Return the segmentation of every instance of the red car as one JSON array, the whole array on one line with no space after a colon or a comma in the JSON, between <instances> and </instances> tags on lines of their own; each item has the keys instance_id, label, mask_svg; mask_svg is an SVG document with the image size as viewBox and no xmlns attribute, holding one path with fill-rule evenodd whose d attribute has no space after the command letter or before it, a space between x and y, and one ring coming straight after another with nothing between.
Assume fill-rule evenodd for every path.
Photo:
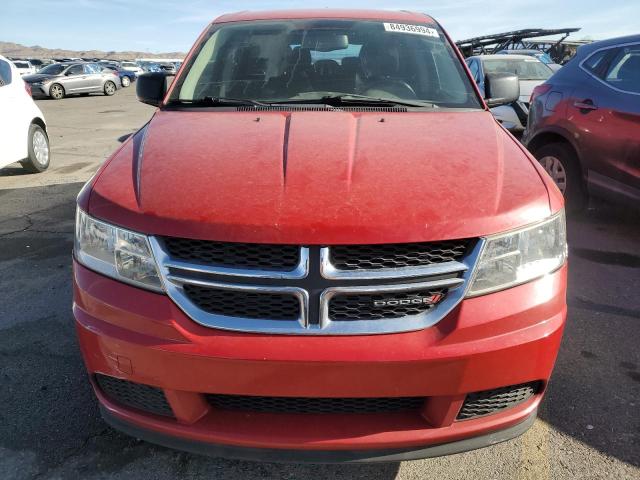
<instances>
[{"instance_id":1,"label":"red car","mask_svg":"<svg viewBox=\"0 0 640 480\"><path fill-rule=\"evenodd\" d=\"M163 73L144 74L137 81L138 98L159 107L152 120L112 155L79 195L74 260L74 312L82 353L105 420L113 426L139 438L186 450L237 458L321 462L405 460L460 452L514 438L532 425L555 363L566 315L566 244L562 195L535 159L494 120L489 108L518 98L518 78L508 74L487 75L485 101L480 95L459 53L439 23L422 13L328 10L228 14L215 20L201 35L169 89Z\"/></svg>"}]
</instances>

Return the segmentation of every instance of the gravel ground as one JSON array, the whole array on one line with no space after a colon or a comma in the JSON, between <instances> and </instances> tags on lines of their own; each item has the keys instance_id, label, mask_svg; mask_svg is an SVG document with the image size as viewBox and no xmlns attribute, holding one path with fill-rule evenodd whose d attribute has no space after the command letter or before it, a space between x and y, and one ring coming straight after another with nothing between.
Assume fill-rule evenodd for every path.
<instances>
[{"instance_id":1,"label":"gravel ground","mask_svg":"<svg viewBox=\"0 0 640 480\"><path fill-rule=\"evenodd\" d=\"M343 466L283 465L245 462L195 456L151 445L115 432L102 422L82 365L71 316L71 272L70 265L75 195L101 162L125 137L147 121L154 110L136 102L132 87L108 98L100 96L38 102L49 122L53 153L51 170L41 175L24 175L16 165L0 170L0 270L3 294L0 338L0 470L2 479L212 479L292 479L323 478L380 480L391 479L550 479L640 479L640 227L640 215L618 207L596 202L585 214L569 221L570 257L569 321L551 385L535 426L519 439L485 449L431 460L377 465Z\"/></svg>"}]
</instances>

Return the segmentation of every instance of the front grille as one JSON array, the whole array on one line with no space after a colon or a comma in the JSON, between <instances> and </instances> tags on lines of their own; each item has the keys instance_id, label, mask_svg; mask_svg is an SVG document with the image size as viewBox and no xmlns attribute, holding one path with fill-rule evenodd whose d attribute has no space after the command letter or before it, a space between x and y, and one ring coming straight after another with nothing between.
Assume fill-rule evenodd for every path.
<instances>
[{"instance_id":1,"label":"front grille","mask_svg":"<svg viewBox=\"0 0 640 480\"><path fill-rule=\"evenodd\" d=\"M294 295L277 293L260 293L200 286L192 284L185 284L183 288L186 295L199 308L208 313L233 317L259 319L284 320L297 320L300 316L300 302Z\"/></svg>"},{"instance_id":2,"label":"front grille","mask_svg":"<svg viewBox=\"0 0 640 480\"><path fill-rule=\"evenodd\" d=\"M102 391L108 398L123 405L159 415L174 417L173 413L162 390L158 388L112 377L100 374L95 374L95 380Z\"/></svg>"},{"instance_id":3,"label":"front grille","mask_svg":"<svg viewBox=\"0 0 640 480\"><path fill-rule=\"evenodd\" d=\"M328 414L347 413L351 414L364 413L383 413L419 410L422 406L425 399L421 397L375 398L319 398L297 397L269 397L209 394L206 399L213 407L226 410L237 410L250 412L273 413L304 414Z\"/></svg>"},{"instance_id":4,"label":"front grille","mask_svg":"<svg viewBox=\"0 0 640 480\"><path fill-rule=\"evenodd\" d=\"M460 411L457 417L458 420L469 419L494 413L512 407L525 401L532 397L540 388L539 382L532 382L530 383L516 385L468 394Z\"/></svg>"},{"instance_id":5,"label":"front grille","mask_svg":"<svg viewBox=\"0 0 640 480\"><path fill-rule=\"evenodd\" d=\"M417 267L459 260L464 256L469 245L469 241L452 241L421 243L366 245L350 245L334 246L330 248L330 261L337 270L377 270L389 268Z\"/></svg>"},{"instance_id":6,"label":"front grille","mask_svg":"<svg viewBox=\"0 0 640 480\"><path fill-rule=\"evenodd\" d=\"M397 293L364 294L352 295L337 295L331 298L329 305L329 318L333 320L373 320L391 318L400 318L424 313L432 308L443 299L446 293L446 289L429 289L425 290ZM375 302L386 302L383 306Z\"/></svg>"},{"instance_id":7,"label":"front grille","mask_svg":"<svg viewBox=\"0 0 640 480\"><path fill-rule=\"evenodd\" d=\"M395 333L420 330L436 324L463 299L466 283L472 274L483 239L467 239L417 243L366 245L290 245L231 243L170 237L150 237L150 245L160 264L160 271L167 294L195 322L208 327L236 331L273 334L308 335L361 335Z\"/></svg>"},{"instance_id":8,"label":"front grille","mask_svg":"<svg viewBox=\"0 0 640 480\"><path fill-rule=\"evenodd\" d=\"M195 262L199 264L221 266L229 268L287 271L295 269L300 261L300 247L291 245L282 245L220 242L171 237L164 237L164 244L170 256L174 259L189 262Z\"/></svg>"}]
</instances>

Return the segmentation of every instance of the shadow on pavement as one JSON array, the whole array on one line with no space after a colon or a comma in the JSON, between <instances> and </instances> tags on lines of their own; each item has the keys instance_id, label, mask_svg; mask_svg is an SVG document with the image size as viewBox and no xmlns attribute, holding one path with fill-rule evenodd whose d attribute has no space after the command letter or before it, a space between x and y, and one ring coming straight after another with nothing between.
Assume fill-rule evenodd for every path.
<instances>
[{"instance_id":1,"label":"shadow on pavement","mask_svg":"<svg viewBox=\"0 0 640 480\"><path fill-rule=\"evenodd\" d=\"M24 169L22 167L19 163L15 163L1 169L0 170L0 177L22 176L33 175L38 175L38 173L34 173L28 172Z\"/></svg>"},{"instance_id":2,"label":"shadow on pavement","mask_svg":"<svg viewBox=\"0 0 640 480\"><path fill-rule=\"evenodd\" d=\"M557 429L611 456L640 467L640 417L638 413L640 393L640 290L640 213L599 202L591 202L595 205L582 215L568 219L569 263L568 319L562 345L546 399L539 416Z\"/></svg>"}]
</instances>

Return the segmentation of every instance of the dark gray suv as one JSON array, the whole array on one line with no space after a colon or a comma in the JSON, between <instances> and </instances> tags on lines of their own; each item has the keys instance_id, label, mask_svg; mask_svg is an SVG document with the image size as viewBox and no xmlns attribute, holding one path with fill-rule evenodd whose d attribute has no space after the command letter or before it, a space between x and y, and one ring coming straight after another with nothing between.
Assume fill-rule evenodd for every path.
<instances>
[{"instance_id":1,"label":"dark gray suv","mask_svg":"<svg viewBox=\"0 0 640 480\"><path fill-rule=\"evenodd\" d=\"M49 65L40 70L37 74L24 76L23 80L31 86L32 96L47 96L57 100L69 95L79 94L100 93L109 96L115 94L120 85L120 81L117 72L105 71L97 64L91 63L58 63Z\"/></svg>"}]
</instances>

